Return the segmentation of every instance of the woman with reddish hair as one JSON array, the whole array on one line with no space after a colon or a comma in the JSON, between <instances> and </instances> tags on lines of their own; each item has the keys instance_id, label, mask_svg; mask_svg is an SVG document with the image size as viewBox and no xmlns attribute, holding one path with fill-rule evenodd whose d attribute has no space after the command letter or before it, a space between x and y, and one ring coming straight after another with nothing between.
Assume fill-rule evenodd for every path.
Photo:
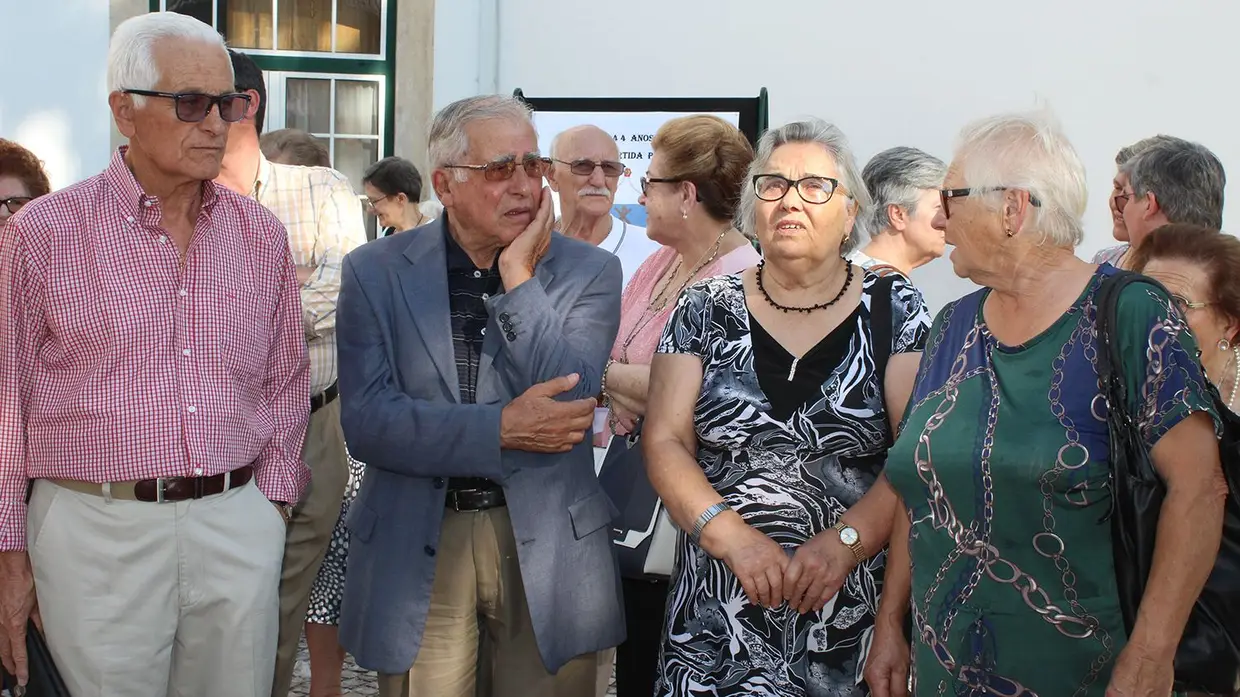
<instances>
[{"instance_id":1,"label":"woman with reddish hair","mask_svg":"<svg viewBox=\"0 0 1240 697\"><path fill-rule=\"evenodd\" d=\"M0 138L0 227L3 227L9 217L35 198L49 193L51 189L49 180L43 169L41 161L29 150L13 141Z\"/></svg>"}]
</instances>

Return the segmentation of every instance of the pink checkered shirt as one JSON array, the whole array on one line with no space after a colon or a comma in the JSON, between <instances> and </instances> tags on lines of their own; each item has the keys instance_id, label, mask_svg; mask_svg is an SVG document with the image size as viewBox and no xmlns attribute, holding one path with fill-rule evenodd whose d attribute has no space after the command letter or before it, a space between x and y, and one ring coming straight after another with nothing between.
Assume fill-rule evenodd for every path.
<instances>
[{"instance_id":1,"label":"pink checkered shirt","mask_svg":"<svg viewBox=\"0 0 1240 697\"><path fill-rule=\"evenodd\" d=\"M0 230L0 468L0 551L26 548L26 491L28 479L57 478L102 483L177 476L210 476L253 463L258 487L272 501L297 502L310 474L300 457L309 417L309 368L297 279L283 225L260 204L210 182L204 183L202 208L182 266L176 246L162 229L160 200L145 194L125 163L122 147L102 174L30 203Z\"/></svg>"}]
</instances>

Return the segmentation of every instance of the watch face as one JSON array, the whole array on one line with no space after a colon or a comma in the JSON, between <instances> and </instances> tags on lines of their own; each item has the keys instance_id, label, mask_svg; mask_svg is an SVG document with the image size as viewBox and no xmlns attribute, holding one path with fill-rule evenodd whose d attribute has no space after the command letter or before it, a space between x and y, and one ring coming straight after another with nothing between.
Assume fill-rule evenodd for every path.
<instances>
[{"instance_id":1,"label":"watch face","mask_svg":"<svg viewBox=\"0 0 1240 697\"><path fill-rule=\"evenodd\" d=\"M839 534L841 541L847 546L855 545L859 540L859 536L857 532L854 528L846 526L840 529Z\"/></svg>"}]
</instances>

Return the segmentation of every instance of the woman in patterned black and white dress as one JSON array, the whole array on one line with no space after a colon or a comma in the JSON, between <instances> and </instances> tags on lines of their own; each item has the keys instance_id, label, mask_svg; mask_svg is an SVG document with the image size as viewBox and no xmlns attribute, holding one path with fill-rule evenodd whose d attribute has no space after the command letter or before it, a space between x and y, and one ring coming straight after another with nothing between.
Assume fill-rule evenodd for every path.
<instances>
[{"instance_id":1,"label":"woman in patterned black and white dress","mask_svg":"<svg viewBox=\"0 0 1240 697\"><path fill-rule=\"evenodd\" d=\"M853 221L869 199L843 135L835 127L817 120L790 124L763 135L742 202L738 222L756 232L766 258L755 269L698 283L682 295L654 359L644 445L650 479L679 527L701 536L681 534L669 600L657 695L859 696L868 694L861 677L881 588L884 555L863 550L866 538L886 540L895 499L852 509L881 474L891 433L909 394L930 321L919 292L899 274L880 278L841 258L854 246ZM852 568L855 557L866 560L840 581L832 569Z\"/></svg>"}]
</instances>

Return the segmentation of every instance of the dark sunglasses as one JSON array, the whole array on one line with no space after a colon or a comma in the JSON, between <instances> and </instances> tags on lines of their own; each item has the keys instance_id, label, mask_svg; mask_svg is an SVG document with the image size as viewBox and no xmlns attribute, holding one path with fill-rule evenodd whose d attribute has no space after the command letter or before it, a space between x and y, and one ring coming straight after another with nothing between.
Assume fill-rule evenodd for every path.
<instances>
[{"instance_id":1,"label":"dark sunglasses","mask_svg":"<svg viewBox=\"0 0 1240 697\"><path fill-rule=\"evenodd\" d=\"M1133 193L1121 193L1113 197L1117 212L1123 213L1126 206L1135 194Z\"/></svg>"},{"instance_id":2,"label":"dark sunglasses","mask_svg":"<svg viewBox=\"0 0 1240 697\"><path fill-rule=\"evenodd\" d=\"M554 161L563 164L568 165L571 173L575 175L584 176L590 176L596 168L601 168L606 177L618 177L625 173L625 167L622 162L614 161L595 161L587 159L580 159L569 161L554 159Z\"/></svg>"},{"instance_id":3,"label":"dark sunglasses","mask_svg":"<svg viewBox=\"0 0 1240 697\"><path fill-rule=\"evenodd\" d=\"M4 199L0 199L0 207L6 208L10 214L15 214L31 201L33 197L12 197Z\"/></svg>"},{"instance_id":4,"label":"dark sunglasses","mask_svg":"<svg viewBox=\"0 0 1240 697\"><path fill-rule=\"evenodd\" d=\"M169 99L174 101L176 115L179 120L190 123L202 122L214 106L223 121L233 123L241 120L247 111L251 98L248 94L234 93L219 95L211 95L193 92L172 93L148 90L126 89L122 93L128 94Z\"/></svg>"},{"instance_id":5,"label":"dark sunglasses","mask_svg":"<svg viewBox=\"0 0 1240 697\"><path fill-rule=\"evenodd\" d=\"M816 204L825 204L831 199L839 184L838 180L829 177L809 176L794 180L775 174L762 174L752 177L755 194L759 199L770 202L781 201L794 187L805 203Z\"/></svg>"},{"instance_id":6,"label":"dark sunglasses","mask_svg":"<svg viewBox=\"0 0 1240 697\"><path fill-rule=\"evenodd\" d=\"M528 154L519 161L514 158L507 158L482 165L460 164L449 164L442 166L447 169L465 169L483 172L484 179L488 181L501 181L510 179L520 165L528 177L534 178L543 177L551 166L551 160L534 154Z\"/></svg>"},{"instance_id":7,"label":"dark sunglasses","mask_svg":"<svg viewBox=\"0 0 1240 697\"><path fill-rule=\"evenodd\" d=\"M940 190L940 197L945 219L950 217L949 201L954 198L960 198L969 196L973 194L978 194L997 191L1006 191L1010 187L986 187L984 188L965 188ZM1041 207L1040 199L1031 193L1029 193L1029 202L1032 207Z\"/></svg>"}]
</instances>

